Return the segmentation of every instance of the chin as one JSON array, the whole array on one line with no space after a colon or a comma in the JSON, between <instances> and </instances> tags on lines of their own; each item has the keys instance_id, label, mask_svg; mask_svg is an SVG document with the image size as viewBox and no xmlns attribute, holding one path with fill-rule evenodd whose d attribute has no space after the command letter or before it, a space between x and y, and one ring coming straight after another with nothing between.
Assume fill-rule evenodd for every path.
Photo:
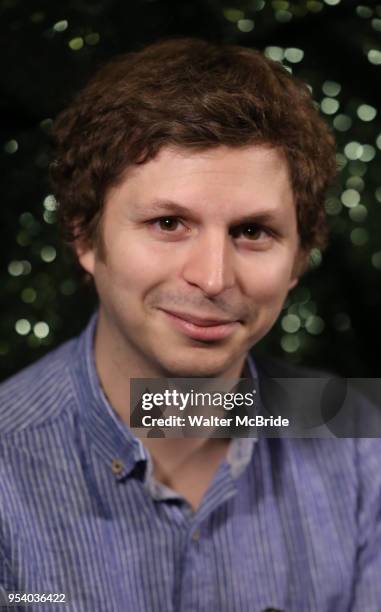
<instances>
[{"instance_id":1,"label":"chin","mask_svg":"<svg viewBox=\"0 0 381 612\"><path fill-rule=\"evenodd\" d=\"M203 378L216 377L222 374L231 364L232 360L227 358L223 359L220 357L210 355L203 358L199 356L187 359L175 358L170 362L167 360L161 364L161 369L165 372L164 376L178 378Z\"/></svg>"},{"instance_id":2,"label":"chin","mask_svg":"<svg viewBox=\"0 0 381 612\"><path fill-rule=\"evenodd\" d=\"M190 378L188 379L197 378L216 378L221 375L221 372L215 370L198 368L198 369L194 368L190 370L185 369L181 369L173 369L167 371L164 377L167 378Z\"/></svg>"}]
</instances>

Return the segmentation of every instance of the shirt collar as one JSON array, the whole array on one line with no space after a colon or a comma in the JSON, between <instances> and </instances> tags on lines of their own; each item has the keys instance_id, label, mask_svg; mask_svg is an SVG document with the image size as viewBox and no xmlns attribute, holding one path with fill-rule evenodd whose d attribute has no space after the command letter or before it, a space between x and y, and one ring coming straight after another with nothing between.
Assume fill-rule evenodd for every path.
<instances>
[{"instance_id":1,"label":"shirt collar","mask_svg":"<svg viewBox=\"0 0 381 612\"><path fill-rule=\"evenodd\" d=\"M98 315L97 311L91 318L87 326L77 340L70 368L79 410L79 417L82 421L93 448L109 466L115 476L119 480L129 475L137 466L139 462L146 462L149 458L149 454L139 438L134 435L129 427L118 415L111 406L104 393L97 374L94 355L94 339ZM231 467L232 476L237 477L246 467L252 454L255 438L234 438L229 448L227 460ZM243 378L257 378L257 370L252 356L248 353L243 372Z\"/></svg>"}]
</instances>

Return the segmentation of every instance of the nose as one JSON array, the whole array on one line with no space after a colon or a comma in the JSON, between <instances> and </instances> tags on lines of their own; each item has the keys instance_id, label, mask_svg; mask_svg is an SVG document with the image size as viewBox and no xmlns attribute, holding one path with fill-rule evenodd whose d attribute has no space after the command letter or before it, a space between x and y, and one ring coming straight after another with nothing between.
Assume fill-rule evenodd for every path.
<instances>
[{"instance_id":1,"label":"nose","mask_svg":"<svg viewBox=\"0 0 381 612\"><path fill-rule=\"evenodd\" d=\"M232 247L229 236L214 228L210 232L206 231L195 240L190 247L190 251L187 252L186 259L183 269L183 278L190 284L197 286L203 291L206 296L212 297L217 295L234 285L235 279L234 272Z\"/></svg>"}]
</instances>

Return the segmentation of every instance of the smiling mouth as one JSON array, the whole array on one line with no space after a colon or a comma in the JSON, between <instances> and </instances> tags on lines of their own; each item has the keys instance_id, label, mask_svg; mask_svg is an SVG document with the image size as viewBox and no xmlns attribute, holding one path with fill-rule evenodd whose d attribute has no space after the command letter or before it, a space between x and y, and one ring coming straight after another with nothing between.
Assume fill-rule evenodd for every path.
<instances>
[{"instance_id":1,"label":"smiling mouth","mask_svg":"<svg viewBox=\"0 0 381 612\"><path fill-rule=\"evenodd\" d=\"M194 339L203 340L219 340L229 337L239 326L241 321L235 320L211 319L194 317L185 313L180 313L164 310L162 310L171 325L177 330L181 332L185 335Z\"/></svg>"}]
</instances>

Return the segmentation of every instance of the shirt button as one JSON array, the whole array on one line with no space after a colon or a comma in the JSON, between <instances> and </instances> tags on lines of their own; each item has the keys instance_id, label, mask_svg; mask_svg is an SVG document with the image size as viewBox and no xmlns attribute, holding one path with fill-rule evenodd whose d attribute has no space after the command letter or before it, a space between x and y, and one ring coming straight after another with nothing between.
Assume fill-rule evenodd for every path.
<instances>
[{"instance_id":1,"label":"shirt button","mask_svg":"<svg viewBox=\"0 0 381 612\"><path fill-rule=\"evenodd\" d=\"M120 475L122 472L124 468L123 462L119 459L113 459L112 464L112 471L114 475Z\"/></svg>"},{"instance_id":2,"label":"shirt button","mask_svg":"<svg viewBox=\"0 0 381 612\"><path fill-rule=\"evenodd\" d=\"M201 533L200 534L200 529L196 529L193 533L192 536L192 540L195 541L199 541Z\"/></svg>"}]
</instances>

